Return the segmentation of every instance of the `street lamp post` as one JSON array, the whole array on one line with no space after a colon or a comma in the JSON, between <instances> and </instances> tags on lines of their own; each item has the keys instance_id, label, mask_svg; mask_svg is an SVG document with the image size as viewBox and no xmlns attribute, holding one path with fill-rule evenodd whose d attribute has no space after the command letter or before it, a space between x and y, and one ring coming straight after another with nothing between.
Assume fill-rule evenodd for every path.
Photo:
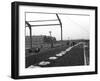
<instances>
[{"instance_id":1,"label":"street lamp post","mask_svg":"<svg viewBox=\"0 0 100 81\"><path fill-rule=\"evenodd\" d=\"M51 36L52 31L49 31L51 39L50 38L51 45L51 49L53 47L53 43L52 34Z\"/></svg>"},{"instance_id":2,"label":"street lamp post","mask_svg":"<svg viewBox=\"0 0 100 81\"><path fill-rule=\"evenodd\" d=\"M50 35L51 38L51 33L53 32L49 31Z\"/></svg>"}]
</instances>

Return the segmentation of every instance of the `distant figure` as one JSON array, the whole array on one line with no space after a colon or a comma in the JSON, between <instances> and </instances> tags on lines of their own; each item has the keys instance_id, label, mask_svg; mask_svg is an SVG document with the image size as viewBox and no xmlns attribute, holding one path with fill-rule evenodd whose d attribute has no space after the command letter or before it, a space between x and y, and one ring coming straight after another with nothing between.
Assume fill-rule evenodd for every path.
<instances>
[{"instance_id":1,"label":"distant figure","mask_svg":"<svg viewBox=\"0 0 100 81\"><path fill-rule=\"evenodd\" d=\"M77 43L73 42L72 41L71 46L73 46Z\"/></svg>"}]
</instances>

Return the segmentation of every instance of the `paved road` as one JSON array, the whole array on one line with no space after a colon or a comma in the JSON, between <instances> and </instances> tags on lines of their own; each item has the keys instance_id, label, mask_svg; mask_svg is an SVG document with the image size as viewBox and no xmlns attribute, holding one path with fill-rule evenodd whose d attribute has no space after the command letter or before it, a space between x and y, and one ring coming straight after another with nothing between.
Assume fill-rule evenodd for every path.
<instances>
[{"instance_id":1,"label":"paved road","mask_svg":"<svg viewBox=\"0 0 100 81\"><path fill-rule=\"evenodd\" d=\"M42 60L34 65L29 66L29 68L38 67L52 67L56 66L54 67L59 66L71 66L82 65L86 65L86 61L85 48L82 46L84 46L84 42L79 42L79 43L75 45L63 50L64 51L60 51L59 53L52 54L54 55L48 57L44 60ZM77 48L78 47L80 48Z\"/></svg>"}]
</instances>

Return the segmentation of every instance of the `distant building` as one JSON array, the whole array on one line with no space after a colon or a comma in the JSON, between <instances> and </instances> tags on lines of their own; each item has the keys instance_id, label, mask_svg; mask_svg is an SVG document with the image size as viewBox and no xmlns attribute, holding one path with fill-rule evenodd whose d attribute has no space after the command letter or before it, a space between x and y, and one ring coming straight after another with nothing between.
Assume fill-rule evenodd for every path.
<instances>
[{"instance_id":1,"label":"distant building","mask_svg":"<svg viewBox=\"0 0 100 81\"><path fill-rule=\"evenodd\" d=\"M57 38L48 36L42 35L38 36L32 36L32 46L35 46L33 47L38 46L39 46L44 43L50 43L52 41L50 40L55 41L57 40L55 39ZM30 48L31 43L30 40L30 36L25 36L25 46L26 48Z\"/></svg>"}]
</instances>

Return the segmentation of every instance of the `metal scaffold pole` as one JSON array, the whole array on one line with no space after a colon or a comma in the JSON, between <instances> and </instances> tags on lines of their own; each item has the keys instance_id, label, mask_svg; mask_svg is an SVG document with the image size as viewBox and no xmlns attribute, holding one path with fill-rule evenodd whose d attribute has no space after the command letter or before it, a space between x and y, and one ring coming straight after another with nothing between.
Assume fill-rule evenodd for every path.
<instances>
[{"instance_id":1,"label":"metal scaffold pole","mask_svg":"<svg viewBox=\"0 0 100 81\"><path fill-rule=\"evenodd\" d=\"M62 31L63 33L62 27L62 23L57 13L56 15L59 21L61 29L61 42L63 39L63 34Z\"/></svg>"},{"instance_id":2,"label":"metal scaffold pole","mask_svg":"<svg viewBox=\"0 0 100 81\"><path fill-rule=\"evenodd\" d=\"M28 25L30 32L30 47L32 50L32 29L30 24L26 21L27 26Z\"/></svg>"},{"instance_id":3,"label":"metal scaffold pole","mask_svg":"<svg viewBox=\"0 0 100 81\"><path fill-rule=\"evenodd\" d=\"M62 23L58 15L59 14L56 14L57 18L58 19L46 20L41 20L29 21L25 21L26 25L26 27L28 27L30 31L30 49L32 49L32 27L38 27L41 26L39 27L44 26L51 26L60 25L61 31L61 42L63 39L63 35L62 31L63 33L62 27ZM31 25L30 22L46 22L47 21L58 21L60 23L54 24L43 24ZM53 47L53 44L50 46ZM50 31L49 33L51 34ZM53 43L53 42L52 41L52 43Z\"/></svg>"}]
</instances>

